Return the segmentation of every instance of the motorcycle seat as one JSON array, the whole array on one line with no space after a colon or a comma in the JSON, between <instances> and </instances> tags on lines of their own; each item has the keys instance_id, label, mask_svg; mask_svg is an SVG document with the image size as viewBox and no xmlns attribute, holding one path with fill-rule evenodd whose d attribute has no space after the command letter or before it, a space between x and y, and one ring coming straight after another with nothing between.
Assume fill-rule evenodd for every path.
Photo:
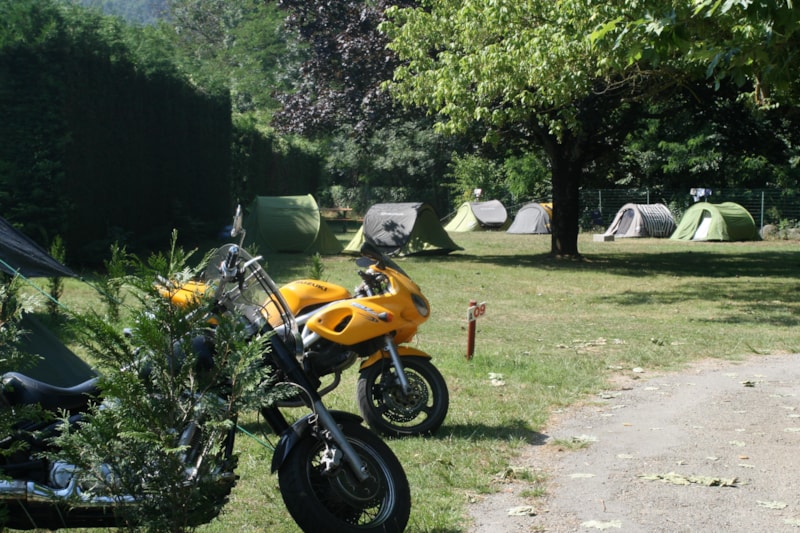
<instances>
[{"instance_id":1,"label":"motorcycle seat","mask_svg":"<svg viewBox=\"0 0 800 533\"><path fill-rule=\"evenodd\" d=\"M99 389L97 384L98 378L92 378L71 387L64 387L54 386L18 372L8 372L2 376L2 394L10 405L40 404L43 408L53 411L60 409L72 410L86 406L91 398L99 396Z\"/></svg>"}]
</instances>

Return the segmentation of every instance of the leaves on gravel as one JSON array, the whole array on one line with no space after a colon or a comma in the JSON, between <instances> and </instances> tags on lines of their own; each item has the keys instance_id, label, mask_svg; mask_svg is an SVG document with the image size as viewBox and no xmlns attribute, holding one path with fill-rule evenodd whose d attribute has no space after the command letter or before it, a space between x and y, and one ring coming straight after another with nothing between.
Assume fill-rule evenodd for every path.
<instances>
[{"instance_id":1,"label":"leaves on gravel","mask_svg":"<svg viewBox=\"0 0 800 533\"><path fill-rule=\"evenodd\" d=\"M622 527L621 521L617 520L608 521L602 522L604 521L590 520L592 521L583 522L581 525L584 527L589 527L598 529L603 530L608 529L613 527L618 529Z\"/></svg>"},{"instance_id":2,"label":"leaves on gravel","mask_svg":"<svg viewBox=\"0 0 800 533\"><path fill-rule=\"evenodd\" d=\"M508 509L508 516L534 516L537 514L535 509L531 506L519 506Z\"/></svg>"},{"instance_id":3,"label":"leaves on gravel","mask_svg":"<svg viewBox=\"0 0 800 533\"><path fill-rule=\"evenodd\" d=\"M645 474L638 476L644 479L658 481L680 485L698 484L708 486L735 487L738 482L736 477L730 478L726 478L707 476L691 475L687 476L671 472L666 474Z\"/></svg>"},{"instance_id":4,"label":"leaves on gravel","mask_svg":"<svg viewBox=\"0 0 800 533\"><path fill-rule=\"evenodd\" d=\"M779 510L787 507L788 505L787 503L778 501L757 501L757 504L762 507Z\"/></svg>"}]
</instances>

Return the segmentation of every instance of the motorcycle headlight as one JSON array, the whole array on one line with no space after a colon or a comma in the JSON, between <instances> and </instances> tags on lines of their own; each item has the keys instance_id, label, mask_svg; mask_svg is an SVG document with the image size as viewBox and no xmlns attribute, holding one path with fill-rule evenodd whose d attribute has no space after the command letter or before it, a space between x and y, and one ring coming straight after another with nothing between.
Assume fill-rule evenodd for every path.
<instances>
[{"instance_id":1,"label":"motorcycle headlight","mask_svg":"<svg viewBox=\"0 0 800 533\"><path fill-rule=\"evenodd\" d=\"M425 299L420 296L416 294L412 294L412 301L413 301L418 313L423 317L427 317L430 310L428 304Z\"/></svg>"}]
</instances>

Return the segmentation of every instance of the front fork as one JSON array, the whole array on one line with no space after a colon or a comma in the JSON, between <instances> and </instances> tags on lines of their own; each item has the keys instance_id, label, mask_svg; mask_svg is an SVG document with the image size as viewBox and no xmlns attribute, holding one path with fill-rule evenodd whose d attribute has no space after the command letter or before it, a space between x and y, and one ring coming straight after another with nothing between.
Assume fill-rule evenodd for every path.
<instances>
[{"instance_id":1,"label":"front fork","mask_svg":"<svg viewBox=\"0 0 800 533\"><path fill-rule=\"evenodd\" d=\"M300 395L312 412L290 426L277 407L263 409L262 413L274 431L282 437L273 456L273 471L278 469L295 445L305 433L317 426L321 426L333 442L337 444L342 452L345 460L358 480L362 482L368 479L369 475L365 464L348 440L335 418L323 403L320 395L311 384L302 368L283 342L273 337L271 344L273 348L273 360L286 374L290 381L303 390ZM356 417L360 423L361 419Z\"/></svg>"},{"instance_id":2,"label":"front fork","mask_svg":"<svg viewBox=\"0 0 800 533\"><path fill-rule=\"evenodd\" d=\"M347 439L337 420L348 421L361 424L362 419L354 414L339 411L331 412L326 409L320 399L314 402L314 412L305 416L290 426L276 408L268 408L261 411L273 429L282 425L285 429L280 433L280 440L274 451L272 463L272 472L278 471L297 443L309 432L316 432L322 439L331 441L338 446L344 460L359 481L364 482L370 477L365 464ZM326 465L326 470L338 466L339 460L338 456L331 455L329 448L323 461Z\"/></svg>"},{"instance_id":3,"label":"front fork","mask_svg":"<svg viewBox=\"0 0 800 533\"><path fill-rule=\"evenodd\" d=\"M398 351L397 346L392 336L387 334L383 337L386 343L385 350L389 352L400 386L404 395L408 395L410 388L409 383L402 364L401 357Z\"/></svg>"}]
</instances>

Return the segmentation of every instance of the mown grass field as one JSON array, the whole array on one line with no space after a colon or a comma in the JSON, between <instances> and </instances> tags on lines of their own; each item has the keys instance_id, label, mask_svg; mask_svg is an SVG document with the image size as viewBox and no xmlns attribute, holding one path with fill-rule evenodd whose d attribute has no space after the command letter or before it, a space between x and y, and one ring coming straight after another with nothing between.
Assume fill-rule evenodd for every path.
<instances>
[{"instance_id":1,"label":"mown grass field","mask_svg":"<svg viewBox=\"0 0 800 533\"><path fill-rule=\"evenodd\" d=\"M589 234L581 236L579 247L586 260L578 262L549 259L550 237L491 233L452 234L453 239L465 250L450 255L400 259L401 266L416 280L432 303L432 318L421 328L416 346L430 353L447 380L452 404L446 421L437 436L389 441L405 467L412 487L413 507L408 532L468 532L468 506L475 495L497 490L496 476L514 463L515 455L525 446L545 446L548 416L556 409L576 402L589 401L615 377L638 368L648 374L675 369L690 361L703 358L738 359L754 355L800 352L800 245L795 241L769 241L749 243L694 243L648 239L594 242ZM243 434L238 441L241 478L222 517L199 530L206 532L253 531L294 532L298 530L283 506L276 477L270 473L271 449ZM268 256L268 270L279 285L311 272L311 259L297 255ZM324 279L352 288L358 282L352 257L325 257ZM351 369L340 388L326 398L330 407L357 412L355 396L356 369ZM473 299L487 304L487 314L478 320L475 356L466 361L468 302ZM85 285L69 281L64 298L66 305L88 305L93 293ZM547 490L547 473L534 473L529 479L531 498ZM248 431L275 442L254 414L242 421ZM491 380L499 374L503 384Z\"/></svg>"}]
</instances>

